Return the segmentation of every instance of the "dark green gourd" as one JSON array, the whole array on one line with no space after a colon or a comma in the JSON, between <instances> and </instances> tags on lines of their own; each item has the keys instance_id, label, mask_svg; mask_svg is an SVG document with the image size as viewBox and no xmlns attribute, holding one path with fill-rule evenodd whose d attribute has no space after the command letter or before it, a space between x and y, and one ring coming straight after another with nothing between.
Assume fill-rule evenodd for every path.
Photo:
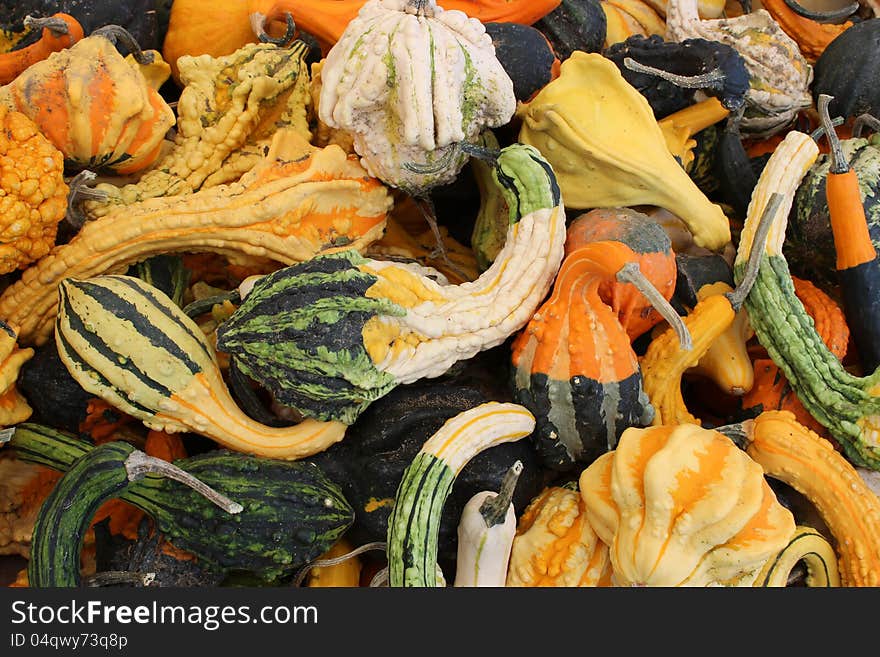
<instances>
[{"instance_id":1,"label":"dark green gourd","mask_svg":"<svg viewBox=\"0 0 880 657\"><path fill-rule=\"evenodd\" d=\"M173 462L176 466L244 507L240 514L228 514L190 487L169 478L153 474L111 490L110 497L117 496L152 516L158 528L174 545L190 552L219 569L248 571L269 580L291 572L319 556L341 537L354 520L354 512L338 485L328 479L320 468L312 463L261 458L223 450L215 450ZM82 458L98 449L78 437L35 424L23 423L16 427L10 445L20 459L44 465L63 472L72 472ZM74 495L80 486L91 486L84 482L76 484L69 478L71 495L65 498L83 515L91 508Z\"/></svg>"}]
</instances>

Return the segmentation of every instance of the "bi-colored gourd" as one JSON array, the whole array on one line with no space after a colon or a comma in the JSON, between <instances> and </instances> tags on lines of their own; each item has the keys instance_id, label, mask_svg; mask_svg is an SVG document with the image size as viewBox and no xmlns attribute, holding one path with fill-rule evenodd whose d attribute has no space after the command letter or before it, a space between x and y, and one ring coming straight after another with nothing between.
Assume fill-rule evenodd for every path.
<instances>
[{"instance_id":1,"label":"bi-colored gourd","mask_svg":"<svg viewBox=\"0 0 880 657\"><path fill-rule=\"evenodd\" d=\"M218 510L213 502L181 482L162 476L150 475L129 483L119 494L119 499L150 515L158 528L173 545L194 555L205 564L224 572L245 571L267 580L289 574L322 554L346 532L354 520L354 512L338 485L313 464L255 457L223 450L213 450L191 457L174 459L173 465L219 493L234 498L244 509L233 519ZM82 438L33 423L23 423L16 426L8 446L22 462L39 464L65 473L77 467L80 460L94 452L95 446ZM159 457L164 450L156 446L154 437L144 448ZM68 545L70 540L66 535L56 546Z\"/></svg>"},{"instance_id":2,"label":"bi-colored gourd","mask_svg":"<svg viewBox=\"0 0 880 657\"><path fill-rule=\"evenodd\" d=\"M157 160L166 133L175 123L175 114L159 93L152 88L138 68L130 65L116 48L115 41L122 38L139 60L148 61L151 54L142 52L130 34L118 26L106 26L94 31L87 37L33 65L0 90L0 103L25 114L35 122L45 136L63 153L66 165L72 169L106 170L118 174L127 174L142 170Z\"/></svg>"},{"instance_id":3,"label":"bi-colored gourd","mask_svg":"<svg viewBox=\"0 0 880 657\"><path fill-rule=\"evenodd\" d=\"M733 441L718 432L690 424L657 426L645 429L631 428L624 432L616 449L598 458L581 474L579 482L589 521L603 543L609 544L614 586L751 586L768 559L786 547L796 528L792 513L780 504L765 478L762 467L737 448Z\"/></svg>"},{"instance_id":4,"label":"bi-colored gourd","mask_svg":"<svg viewBox=\"0 0 880 657\"><path fill-rule=\"evenodd\" d=\"M576 487L552 486L546 488L530 502L520 517L512 547L506 586L511 587L586 587L609 586L611 573L608 546L600 540L588 521L583 500Z\"/></svg>"},{"instance_id":5,"label":"bi-colored gourd","mask_svg":"<svg viewBox=\"0 0 880 657\"><path fill-rule=\"evenodd\" d=\"M841 583L836 554L832 546L822 534L811 527L798 525L794 535L787 546L775 556L768 560L754 583L755 587L786 587L791 570L801 561L807 568L806 587L839 587Z\"/></svg>"},{"instance_id":6,"label":"bi-colored gourd","mask_svg":"<svg viewBox=\"0 0 880 657\"><path fill-rule=\"evenodd\" d=\"M124 272L129 265L161 253L208 252L257 256L286 264L307 260L318 253L349 249L361 250L381 236L392 199L389 190L377 180L369 177L354 156L347 156L337 145L316 150L291 129L276 132L270 149L260 164L235 184L214 187L189 195L149 199L133 205L118 207L102 218L87 223L71 241L54 249L0 295L0 318L20 326L20 340L26 344L41 344L50 338L58 301L58 283L69 278L83 279L107 273Z\"/></svg>"},{"instance_id":7,"label":"bi-colored gourd","mask_svg":"<svg viewBox=\"0 0 880 657\"><path fill-rule=\"evenodd\" d=\"M52 53L71 46L84 37L83 28L76 19L68 14L59 12L45 18L39 18L27 17L23 23L28 30L37 29L41 30L41 37L36 42L24 47L0 54L0 84L7 84L13 81L16 77L33 64L46 58Z\"/></svg>"},{"instance_id":8,"label":"bi-colored gourd","mask_svg":"<svg viewBox=\"0 0 880 657\"><path fill-rule=\"evenodd\" d=\"M517 520L512 500L514 489L523 465L518 460L506 475L499 492L482 491L472 496L464 506L457 529L458 539L454 587L501 587L505 585L512 543L516 532Z\"/></svg>"},{"instance_id":9,"label":"bi-colored gourd","mask_svg":"<svg viewBox=\"0 0 880 657\"><path fill-rule=\"evenodd\" d=\"M492 446L521 439L529 435L534 428L534 418L524 407L511 403L488 402L457 415L446 422L423 446L406 470L398 488L392 513L388 525L388 546L389 584L393 587L437 587L437 536L442 508L458 473L476 455Z\"/></svg>"},{"instance_id":10,"label":"bi-colored gourd","mask_svg":"<svg viewBox=\"0 0 880 657\"><path fill-rule=\"evenodd\" d=\"M762 7L767 11L786 33L796 41L804 57L812 64L822 54L829 43L847 29L853 26L853 21L837 22L833 24L818 21L803 15L804 9L801 5L800 13L792 9L791 4L799 4L794 0L762 0ZM814 18L821 18L821 14L816 14Z\"/></svg>"},{"instance_id":11,"label":"bi-colored gourd","mask_svg":"<svg viewBox=\"0 0 880 657\"><path fill-rule=\"evenodd\" d=\"M797 422L791 413L784 411L764 411L753 420L742 423L743 435L735 437L752 459L761 465L768 476L779 479L802 493L816 508L831 533L837 554L842 586L880 586L880 499L866 484L852 465L825 440Z\"/></svg>"},{"instance_id":12,"label":"bi-colored gourd","mask_svg":"<svg viewBox=\"0 0 880 657\"><path fill-rule=\"evenodd\" d=\"M225 386L215 353L199 327L161 292L137 278L115 275L83 280L66 279L59 285L60 305L55 328L55 341L61 359L74 379L86 390L141 421L150 428L169 432L192 431L210 437L222 445L240 452L285 459L297 459L317 453L343 438L346 426L338 421L321 422L309 419L291 427L271 428L251 420L234 402Z\"/></svg>"},{"instance_id":13,"label":"bi-colored gourd","mask_svg":"<svg viewBox=\"0 0 880 657\"><path fill-rule=\"evenodd\" d=\"M218 348L230 355L240 369L272 392L279 403L291 406L307 417L351 423L372 402L399 384L442 375L456 362L498 345L525 325L546 294L562 259L565 235L564 207L552 169L536 149L516 142L501 151L494 166L493 180L504 192L510 211L506 244L490 268L476 280L458 285L441 285L423 273L421 267L363 258L351 249L279 270L259 280L234 314L217 329Z\"/></svg>"},{"instance_id":14,"label":"bi-colored gourd","mask_svg":"<svg viewBox=\"0 0 880 657\"><path fill-rule=\"evenodd\" d=\"M183 89L178 100L174 140L156 163L134 183L118 186L108 183L97 184L94 189L107 198L87 200L81 204L87 219L100 218L120 205L129 205L152 197L187 195L201 190L236 181L264 158L273 138L279 131L291 130L307 141L311 138L307 114L310 108L309 77L305 58L308 48L301 40L284 49L271 44L249 44L225 56L213 57L208 55L180 57L177 64Z\"/></svg>"},{"instance_id":15,"label":"bi-colored gourd","mask_svg":"<svg viewBox=\"0 0 880 657\"><path fill-rule=\"evenodd\" d=\"M755 137L763 137L778 133L790 123L798 112L811 106L810 85L813 75L812 67L802 55L796 42L782 30L766 10L760 9L735 17L704 20L699 17L697 0L667 0L666 39L676 41L693 38L701 38L726 44L736 49L744 58L750 77L750 88L747 94L748 103L742 123L743 132Z\"/></svg>"},{"instance_id":16,"label":"bi-colored gourd","mask_svg":"<svg viewBox=\"0 0 880 657\"><path fill-rule=\"evenodd\" d=\"M758 181L742 233L734 268L735 280L742 280L747 260L752 256L752 244L758 219L764 212L773 194L778 194L781 200L764 249L754 249L762 255L758 278L745 303L752 325L761 344L785 375L804 406L818 422L827 427L832 437L839 442L852 462L871 469L880 469L880 449L876 440L880 427L880 404L876 373L861 377L852 375L823 343L802 304L795 295L788 265L782 252L787 218L797 186L818 155L818 148L810 136L798 131L790 131L771 155Z\"/></svg>"},{"instance_id":17,"label":"bi-colored gourd","mask_svg":"<svg viewBox=\"0 0 880 657\"><path fill-rule=\"evenodd\" d=\"M326 125L351 132L354 138L354 147L369 172L390 185L415 194L453 180L469 158L458 144L475 141L483 129L504 125L510 120L517 105L512 82L495 55L495 50L482 22L458 11L445 11L432 0L371 0L364 5L326 57L321 73L323 80L317 114Z\"/></svg>"},{"instance_id":18,"label":"bi-colored gourd","mask_svg":"<svg viewBox=\"0 0 880 657\"><path fill-rule=\"evenodd\" d=\"M729 222L720 207L710 202L688 176L669 151L665 138L646 99L625 80L613 62L599 54L576 52L562 64L560 77L545 86L531 102L521 105L517 113L522 121L519 139L538 148L554 169L567 207L582 209L608 207L627 207L644 204L660 206L679 216L693 234L695 243L712 250L721 250L730 240Z\"/></svg>"}]
</instances>

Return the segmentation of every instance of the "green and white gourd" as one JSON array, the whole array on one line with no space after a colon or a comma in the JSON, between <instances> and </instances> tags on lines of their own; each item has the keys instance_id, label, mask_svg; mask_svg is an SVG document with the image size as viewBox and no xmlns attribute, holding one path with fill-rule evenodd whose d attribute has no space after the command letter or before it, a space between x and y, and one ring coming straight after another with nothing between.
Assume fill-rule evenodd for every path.
<instances>
[{"instance_id":1,"label":"green and white gourd","mask_svg":"<svg viewBox=\"0 0 880 657\"><path fill-rule=\"evenodd\" d=\"M321 74L323 79L318 108L319 118L329 126L351 132L355 148L368 172L390 185L414 193L451 182L467 161L467 155L456 147L462 142L474 142L484 128L505 125L512 117L516 107L513 83L496 56L494 46L482 23L458 10L445 11L432 0L369 0L327 55Z\"/></svg>"},{"instance_id":2,"label":"green and white gourd","mask_svg":"<svg viewBox=\"0 0 880 657\"><path fill-rule=\"evenodd\" d=\"M389 586L394 587L435 587L440 585L436 574L439 528L443 507L457 476L469 461L479 453L496 445L521 439L531 434L535 425L534 417L525 407L510 403L488 402L463 412L451 418L426 442L405 471L396 494L394 508L388 522L387 552L389 572Z\"/></svg>"},{"instance_id":3,"label":"green and white gourd","mask_svg":"<svg viewBox=\"0 0 880 657\"><path fill-rule=\"evenodd\" d=\"M370 403L398 385L442 375L456 362L498 345L525 325L549 290L563 256L566 226L564 205L551 167L535 148L517 142L499 151L492 177L504 195L510 210L506 242L490 268L474 281L456 285L442 285L416 268L393 262L367 259L352 250L320 257L273 272L257 281L236 312L217 329L217 347L230 355L240 370L270 390L277 402L294 408L306 417L351 424Z\"/></svg>"}]
</instances>

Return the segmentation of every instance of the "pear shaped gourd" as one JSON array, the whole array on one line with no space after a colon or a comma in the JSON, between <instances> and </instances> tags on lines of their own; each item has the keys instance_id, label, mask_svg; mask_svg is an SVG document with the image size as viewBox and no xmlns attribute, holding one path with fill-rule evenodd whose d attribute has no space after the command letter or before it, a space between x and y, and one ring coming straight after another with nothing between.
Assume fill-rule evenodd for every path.
<instances>
[{"instance_id":1,"label":"pear shaped gourd","mask_svg":"<svg viewBox=\"0 0 880 657\"><path fill-rule=\"evenodd\" d=\"M518 140L536 147L550 163L555 173L567 207L581 209L651 205L663 207L681 218L693 235L696 244L712 250L721 250L730 240L729 222L722 209L703 194L668 150L664 136L646 99L625 80L614 62L598 54L576 51L562 64L561 75L543 88L532 101L521 106L518 113L523 121Z\"/></svg>"}]
</instances>

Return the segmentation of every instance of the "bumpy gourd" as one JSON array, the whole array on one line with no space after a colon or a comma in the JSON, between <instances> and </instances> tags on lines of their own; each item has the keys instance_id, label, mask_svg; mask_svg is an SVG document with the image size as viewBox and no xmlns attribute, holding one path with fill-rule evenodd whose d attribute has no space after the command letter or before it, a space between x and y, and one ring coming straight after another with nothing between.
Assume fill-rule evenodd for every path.
<instances>
[{"instance_id":1,"label":"bumpy gourd","mask_svg":"<svg viewBox=\"0 0 880 657\"><path fill-rule=\"evenodd\" d=\"M579 482L589 521L601 540L609 546L613 571L612 582L618 586L751 586L767 560L785 547L796 530L793 514L780 504L764 477L764 470L721 433L687 424L658 426L646 429L630 428L621 437L617 449L598 458L581 475Z\"/></svg>"},{"instance_id":2,"label":"bumpy gourd","mask_svg":"<svg viewBox=\"0 0 880 657\"><path fill-rule=\"evenodd\" d=\"M735 17L704 20L699 17L697 0L667 0L666 39L675 41L696 38L718 41L733 47L743 56L751 78L746 109L741 125L743 132L755 137L770 136L785 128L800 110L808 108L813 104L809 89L813 74L812 68L801 53L797 43L783 31L766 10L761 9Z\"/></svg>"},{"instance_id":3,"label":"bumpy gourd","mask_svg":"<svg viewBox=\"0 0 880 657\"><path fill-rule=\"evenodd\" d=\"M229 354L243 372L270 390L279 402L295 408L306 417L351 423L367 405L399 384L439 376L456 362L498 345L527 322L548 291L562 259L565 236L564 207L552 169L536 149L516 142L501 151L495 164L494 183L502 188L511 211L506 244L490 268L474 281L456 285L440 285L416 266L367 259L350 250L282 269L258 280L237 311L217 329L218 348Z\"/></svg>"},{"instance_id":4,"label":"bumpy gourd","mask_svg":"<svg viewBox=\"0 0 880 657\"><path fill-rule=\"evenodd\" d=\"M307 140L311 137L307 115L310 104L308 68L304 60L309 47L300 40L285 48L279 48L272 44L249 44L226 56L182 56L177 63L183 86L177 106L176 133L172 147L137 182L120 187L107 183L98 184L95 189L108 195L105 200L88 200L83 205L87 217L93 219L107 214L120 204L127 205L153 197L183 195L237 180L262 160L275 132L288 127Z\"/></svg>"},{"instance_id":5,"label":"bumpy gourd","mask_svg":"<svg viewBox=\"0 0 880 657\"><path fill-rule=\"evenodd\" d=\"M175 123L174 113L159 93L150 86L139 69L130 65L116 49L115 38L125 31L115 26L107 26L95 31L89 36L33 65L0 90L0 102L29 116L39 127L42 132L64 155L67 166L74 169L106 169L119 175L143 170L157 160L166 133Z\"/></svg>"},{"instance_id":6,"label":"bumpy gourd","mask_svg":"<svg viewBox=\"0 0 880 657\"><path fill-rule=\"evenodd\" d=\"M354 156L347 156L337 145L318 150L306 143L295 131L289 129L276 132L271 147L261 162L236 183L206 189L190 195L148 199L129 206L119 206L104 217L87 223L69 243L60 246L26 270L22 278L0 294L0 318L19 326L23 344L41 344L51 337L52 323L57 310L58 283L67 278L87 278L108 273L123 273L129 265L160 253L213 252L225 255L241 254L268 258L284 264L306 260L318 253L349 249L361 250L380 237L393 202L388 188L367 175Z\"/></svg>"},{"instance_id":7,"label":"bumpy gourd","mask_svg":"<svg viewBox=\"0 0 880 657\"><path fill-rule=\"evenodd\" d=\"M512 547L506 587L589 587L610 585L611 571L608 546L600 540L588 521L583 501L577 489L559 486L552 486L545 489L531 501L520 517Z\"/></svg>"},{"instance_id":8,"label":"bumpy gourd","mask_svg":"<svg viewBox=\"0 0 880 657\"><path fill-rule=\"evenodd\" d=\"M714 204L700 191L668 150L665 138L646 99L624 79L616 65L601 54L576 51L562 64L560 76L542 89L531 102L521 105L517 113L522 120L519 140L537 147L554 169L568 208L628 207L638 205L658 205L680 217L694 236L695 243L711 250L721 250L730 240L729 222L719 205Z\"/></svg>"},{"instance_id":9,"label":"bumpy gourd","mask_svg":"<svg viewBox=\"0 0 880 657\"><path fill-rule=\"evenodd\" d=\"M354 146L368 171L385 182L413 193L451 182L467 161L467 155L457 147L462 142L473 142L484 128L504 125L512 118L516 103L512 82L496 57L492 41L481 22L459 11L445 11L432 0L371 0L364 5L327 56L321 73L323 81L317 115L330 127L345 129L354 135Z\"/></svg>"},{"instance_id":10,"label":"bumpy gourd","mask_svg":"<svg viewBox=\"0 0 880 657\"><path fill-rule=\"evenodd\" d=\"M4 322L0 321L0 427L14 425L24 421L30 417L32 410L26 399L18 390L16 385L22 365L31 359L34 354L34 350L30 348L20 349L17 344L17 336L14 330Z\"/></svg>"}]
</instances>

